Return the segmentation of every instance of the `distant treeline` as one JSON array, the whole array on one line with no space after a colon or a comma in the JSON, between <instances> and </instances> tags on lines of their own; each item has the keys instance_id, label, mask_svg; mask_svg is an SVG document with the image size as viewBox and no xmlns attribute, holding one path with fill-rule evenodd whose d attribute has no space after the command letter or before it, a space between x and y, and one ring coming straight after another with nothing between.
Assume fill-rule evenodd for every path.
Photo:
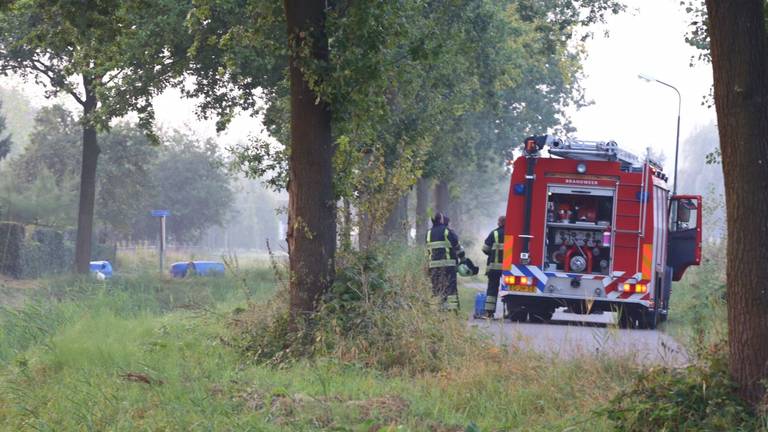
<instances>
[{"instance_id":1,"label":"distant treeline","mask_svg":"<svg viewBox=\"0 0 768 432\"><path fill-rule=\"evenodd\" d=\"M160 145L153 145L141 130L132 123L122 122L100 135L101 156L98 171L96 203L96 243L128 239L154 239L157 235L156 222L148 215L151 209L169 209L173 215L168 221L168 234L171 239L181 242L196 242L210 227L225 224L236 202L233 181L213 140L203 140L178 132L163 134ZM39 109L25 148L9 158L2 167L0 182L0 219L66 230L76 225L77 204L82 152L80 143L82 130L74 116L61 105Z\"/></svg>"}]
</instances>

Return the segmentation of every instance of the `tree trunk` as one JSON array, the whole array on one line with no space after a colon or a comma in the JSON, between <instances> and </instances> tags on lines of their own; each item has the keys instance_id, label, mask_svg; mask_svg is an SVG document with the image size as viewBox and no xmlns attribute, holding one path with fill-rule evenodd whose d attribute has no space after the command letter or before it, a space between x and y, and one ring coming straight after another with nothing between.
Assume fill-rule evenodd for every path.
<instances>
[{"instance_id":1,"label":"tree trunk","mask_svg":"<svg viewBox=\"0 0 768 432\"><path fill-rule=\"evenodd\" d=\"M428 214L430 206L430 189L431 181L430 179L420 178L417 183L416 198L416 213L415 217L416 237L417 244L424 241L429 224L429 218Z\"/></svg>"},{"instance_id":2,"label":"tree trunk","mask_svg":"<svg viewBox=\"0 0 768 432\"><path fill-rule=\"evenodd\" d=\"M85 98L83 106L83 145L78 213L78 220L75 251L75 271L80 274L88 274L90 267L96 186L96 177L97 163L100 150L97 139L96 129L92 122L92 115L97 106L97 100L92 87L92 78L83 77L83 81L85 92Z\"/></svg>"},{"instance_id":3,"label":"tree trunk","mask_svg":"<svg viewBox=\"0 0 768 432\"><path fill-rule=\"evenodd\" d=\"M317 96L310 87L302 71L302 64L311 61L328 61L328 43L325 31L325 2L313 0L285 0L286 20L291 54L289 68L290 84L291 136L289 164L289 216L288 240L291 277L290 284L290 309L294 325L303 317L309 316L316 310L320 296L331 286L334 278L334 261L336 249L336 207L332 182L333 178L332 159L335 151L331 136L331 110L326 102L317 100ZM302 44L311 42L310 59L301 58Z\"/></svg>"},{"instance_id":4,"label":"tree trunk","mask_svg":"<svg viewBox=\"0 0 768 432\"><path fill-rule=\"evenodd\" d=\"M357 213L358 227L358 247L360 251L364 251L368 249L372 242L372 224L370 214L366 211L361 211L359 208Z\"/></svg>"},{"instance_id":5,"label":"tree trunk","mask_svg":"<svg viewBox=\"0 0 768 432\"><path fill-rule=\"evenodd\" d=\"M352 213L351 204L348 198L343 198L342 202L343 208L343 216L341 229L340 242L340 246L341 250L346 251L352 251Z\"/></svg>"},{"instance_id":6,"label":"tree trunk","mask_svg":"<svg viewBox=\"0 0 768 432\"><path fill-rule=\"evenodd\" d=\"M408 239L408 222L407 218L408 200L408 194L406 193L401 196L394 207L389 214L385 223L383 231L383 239L385 240L401 242L407 245Z\"/></svg>"},{"instance_id":7,"label":"tree trunk","mask_svg":"<svg viewBox=\"0 0 768 432\"><path fill-rule=\"evenodd\" d=\"M446 213L449 211L450 203L449 188L448 183L444 180L439 180L435 187L435 203L436 211Z\"/></svg>"},{"instance_id":8,"label":"tree trunk","mask_svg":"<svg viewBox=\"0 0 768 432\"><path fill-rule=\"evenodd\" d=\"M727 296L730 366L732 376L739 386L741 395L753 404L758 404L766 393L761 381L768 378L768 296L765 288L768 283L768 268L763 261L768 254L768 201L762 198L768 188L768 88L768 56L763 8L763 0L707 0L714 81L714 92L718 121L726 197L728 239L727 244Z\"/></svg>"}]
</instances>

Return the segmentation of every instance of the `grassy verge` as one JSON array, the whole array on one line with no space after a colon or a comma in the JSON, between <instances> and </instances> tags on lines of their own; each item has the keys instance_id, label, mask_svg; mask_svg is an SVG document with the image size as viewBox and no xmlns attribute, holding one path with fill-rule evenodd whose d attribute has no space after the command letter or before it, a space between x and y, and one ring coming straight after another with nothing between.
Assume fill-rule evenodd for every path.
<instances>
[{"instance_id":1,"label":"grassy verge","mask_svg":"<svg viewBox=\"0 0 768 432\"><path fill-rule=\"evenodd\" d=\"M71 430L116 431L155 430L321 430L354 431L407 430L417 431L512 430L539 431L564 430L612 431L607 419L590 413L603 405L632 379L626 368L616 368L616 361L586 357L566 362L530 353L506 351L486 344L475 344L458 329L464 328L464 317L442 316L436 318L470 346L437 371L413 373L369 367L350 351L364 346L350 344L342 357L336 352L272 366L259 365L230 342L232 310L261 304L275 292L275 281L269 269L256 269L225 278L171 281L145 275L99 283L90 280L64 279L51 281L22 309L5 309L0 314L0 430L66 431ZM470 313L472 291L464 291L463 313ZM429 353L414 340L414 356Z\"/></svg>"}]
</instances>

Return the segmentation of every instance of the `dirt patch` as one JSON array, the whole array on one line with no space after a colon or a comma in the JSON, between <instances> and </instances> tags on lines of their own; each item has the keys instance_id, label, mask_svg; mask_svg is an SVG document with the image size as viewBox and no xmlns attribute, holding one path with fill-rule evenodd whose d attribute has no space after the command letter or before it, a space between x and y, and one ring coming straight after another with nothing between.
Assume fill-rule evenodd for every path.
<instances>
[{"instance_id":1,"label":"dirt patch","mask_svg":"<svg viewBox=\"0 0 768 432\"><path fill-rule=\"evenodd\" d=\"M21 280L9 278L6 276L0 276L0 306L15 308L21 307L29 296L36 290L41 288L41 281L36 279L21 279Z\"/></svg>"},{"instance_id":2,"label":"dirt patch","mask_svg":"<svg viewBox=\"0 0 768 432\"><path fill-rule=\"evenodd\" d=\"M159 385L164 383L162 379L153 378L146 374L135 372L128 372L118 375L123 379L127 381L141 383L149 385Z\"/></svg>"},{"instance_id":3,"label":"dirt patch","mask_svg":"<svg viewBox=\"0 0 768 432\"><path fill-rule=\"evenodd\" d=\"M270 395L256 388L251 388L236 394L235 399L241 401L247 409L257 411L268 410L270 420L278 425L288 426L301 417L319 427L328 427L340 420L333 417L331 407L343 407L345 412L356 413L345 420L349 421L356 417L358 421L375 425L372 430L378 431L391 425L396 425L402 422L410 405L409 401L399 396L390 395L361 400L345 400L339 396L317 397L299 393L293 395L277 392ZM445 431L452 430L438 427L427 430Z\"/></svg>"},{"instance_id":4,"label":"dirt patch","mask_svg":"<svg viewBox=\"0 0 768 432\"><path fill-rule=\"evenodd\" d=\"M0 275L0 289L4 288L24 290L31 290L40 288L42 285L40 279L18 279L10 278L4 275Z\"/></svg>"},{"instance_id":5,"label":"dirt patch","mask_svg":"<svg viewBox=\"0 0 768 432\"><path fill-rule=\"evenodd\" d=\"M387 423L402 419L403 415L408 409L410 405L409 401L399 396L385 396L365 400L347 401L346 405L359 409L362 419L376 419Z\"/></svg>"}]
</instances>

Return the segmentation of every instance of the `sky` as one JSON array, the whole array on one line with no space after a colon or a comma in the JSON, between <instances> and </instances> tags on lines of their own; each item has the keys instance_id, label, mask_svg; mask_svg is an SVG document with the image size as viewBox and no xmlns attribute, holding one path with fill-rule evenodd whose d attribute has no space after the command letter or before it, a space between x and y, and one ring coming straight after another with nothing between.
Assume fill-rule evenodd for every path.
<instances>
[{"instance_id":1,"label":"sky","mask_svg":"<svg viewBox=\"0 0 768 432\"><path fill-rule=\"evenodd\" d=\"M677 96L673 90L660 84L639 79L637 75L642 73L677 87L681 94L681 142L699 128L715 120L715 110L701 105L712 84L712 73L710 64L699 63L691 67L691 57L697 54L693 48L686 44L684 38L690 20L676 0L627 0L628 13L610 17L606 24L595 29L596 37L587 43L588 58L584 65L586 79L582 82L588 99L593 104L569 115L577 130L576 137L587 140L615 140L620 146L637 153L642 153L647 146L655 152L664 152L668 172L674 157L678 103ZM610 32L607 38L601 35L602 29ZM686 157L680 154L681 161Z\"/></svg>"},{"instance_id":2,"label":"sky","mask_svg":"<svg viewBox=\"0 0 768 432\"><path fill-rule=\"evenodd\" d=\"M677 0L625 0L629 10L625 13L609 17L607 23L594 28L595 37L586 42L587 57L584 66L585 78L582 83L591 106L567 113L577 129L575 137L587 140L616 140L621 147L642 154L647 146L666 155L668 169L673 161L676 128L677 98L673 90L657 83L650 83L639 79L638 74L643 73L676 86L682 94L681 141L700 127L715 120L714 109L702 106L703 97L708 93L712 82L711 67L705 63L690 67L690 59L697 53L683 41L689 21ZM190 130L203 137L216 136L214 121L199 120L195 114L194 102L182 99L177 90L170 90L156 99L156 112L158 123L162 128ZM225 133L219 136L219 142L225 147L247 139L248 135L262 133L262 126L257 119L244 115L236 118ZM51 102L44 99L42 91L33 84L20 84L22 88L38 106ZM18 81L0 77L0 85L20 85ZM606 30L610 33L607 38L602 34Z\"/></svg>"}]
</instances>

